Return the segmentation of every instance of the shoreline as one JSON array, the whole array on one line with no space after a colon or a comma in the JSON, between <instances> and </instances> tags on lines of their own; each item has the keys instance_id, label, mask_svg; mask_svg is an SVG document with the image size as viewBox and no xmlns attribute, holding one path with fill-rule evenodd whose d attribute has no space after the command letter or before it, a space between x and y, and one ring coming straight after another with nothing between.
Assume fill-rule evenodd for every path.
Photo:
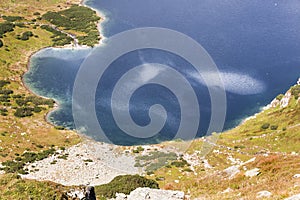
<instances>
[{"instance_id":1,"label":"shoreline","mask_svg":"<svg viewBox=\"0 0 300 200\"><path fill-rule=\"evenodd\" d=\"M40 161L35 162L28 166L29 167L33 166L32 169L39 165L39 171L32 172L27 175L22 175L22 179L27 179L43 181L50 181L67 186L82 185L98 185L110 182L115 176L129 174L140 174L144 171L135 166L135 155L129 154L123 154L122 148L128 148L125 146L121 146L97 141L90 137L77 131L76 129L69 129L64 127L66 131L69 131L79 136L80 140L78 144L73 145L64 150L60 150L59 154L50 157ZM43 117L44 121L52 127L55 128L56 125L49 120L49 115L54 112L60 109L62 103L57 99L40 95L35 91L30 89L30 86L26 84L24 75L30 71L33 56L42 51L48 49L70 49L74 50L79 49L89 49L93 47L85 46L75 46L71 45L56 47L47 46L32 52L28 52L29 54L27 58L26 70L24 72L20 77L20 85L30 94L46 99L53 99L55 102L53 108L49 109ZM97 10L96 11L98 16L101 17L97 26L100 37L99 42L94 46L96 47L102 45L101 41L105 38L101 33L101 29L100 25L103 21L103 14ZM67 152L68 158L66 159L60 159L59 156L66 154ZM78 5L82 5L86 1L81 1ZM83 181L82 176L86 177L88 179ZM58 163L54 165L50 163L54 161ZM86 160L94 160L92 162ZM70 162L74 164L70 166ZM75 174L74 171L78 171Z\"/></svg>"},{"instance_id":2,"label":"shoreline","mask_svg":"<svg viewBox=\"0 0 300 200\"><path fill-rule=\"evenodd\" d=\"M74 50L87 49L91 49L93 48L85 45L82 45L74 46L74 44L70 44L68 45L55 47L47 46L30 53L27 60L26 70L21 76L21 85L30 93L36 96L46 99L51 99L55 101L54 107L49 110L44 116L44 118L45 122L53 127L57 126L49 120L49 116L54 112L60 109L61 103L58 99L46 97L38 94L34 91L29 88L30 87L26 85L26 81L24 79L24 75L30 71L31 65L31 60L34 55L41 51L48 49L70 49ZM76 5L84 6L89 8L95 11L98 17L99 15L100 19L97 26L97 27L99 34L99 38L100 36L99 42L93 47L97 47L100 46L103 39L105 39L104 35L101 34L102 30L101 23L103 23L106 19L104 14L100 11L89 6L85 4L88 0L82 0ZM65 126L66 130L69 130L73 132L86 139L93 139L85 135L80 133L77 131L73 129L67 129Z\"/></svg>"}]
</instances>

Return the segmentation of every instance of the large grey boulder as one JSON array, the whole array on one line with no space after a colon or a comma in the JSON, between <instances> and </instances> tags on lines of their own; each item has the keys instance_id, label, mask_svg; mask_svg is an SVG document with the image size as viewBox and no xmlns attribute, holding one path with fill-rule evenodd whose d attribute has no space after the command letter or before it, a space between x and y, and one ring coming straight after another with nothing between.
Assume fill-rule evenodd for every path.
<instances>
[{"instance_id":1,"label":"large grey boulder","mask_svg":"<svg viewBox=\"0 0 300 200\"><path fill-rule=\"evenodd\" d=\"M290 197L283 199L286 200L300 200L300 194L296 194L298 195L294 195Z\"/></svg>"},{"instance_id":2,"label":"large grey boulder","mask_svg":"<svg viewBox=\"0 0 300 200\"><path fill-rule=\"evenodd\" d=\"M266 190L258 192L256 198L268 198L272 196L272 193L268 191L264 191Z\"/></svg>"},{"instance_id":3,"label":"large grey boulder","mask_svg":"<svg viewBox=\"0 0 300 200\"><path fill-rule=\"evenodd\" d=\"M171 200L181 200L185 199L185 195L184 192L179 191L165 190L158 189L144 188L137 188L128 195L122 194L117 194L116 200L143 200L141 199L150 200L166 200L164 199Z\"/></svg>"},{"instance_id":4,"label":"large grey boulder","mask_svg":"<svg viewBox=\"0 0 300 200\"><path fill-rule=\"evenodd\" d=\"M249 170L245 172L245 176L248 177L252 177L256 176L260 174L259 169L260 168L256 168Z\"/></svg>"},{"instance_id":5,"label":"large grey boulder","mask_svg":"<svg viewBox=\"0 0 300 200\"><path fill-rule=\"evenodd\" d=\"M239 168L241 166L237 165L232 165L234 166L231 166L223 170L223 172L225 172L229 177L229 179L231 179L235 177L240 171Z\"/></svg>"}]
</instances>

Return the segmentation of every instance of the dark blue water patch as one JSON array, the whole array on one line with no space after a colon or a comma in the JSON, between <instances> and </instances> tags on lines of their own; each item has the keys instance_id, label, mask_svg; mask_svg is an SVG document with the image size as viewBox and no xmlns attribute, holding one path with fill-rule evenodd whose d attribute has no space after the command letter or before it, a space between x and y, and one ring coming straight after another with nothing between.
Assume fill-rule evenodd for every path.
<instances>
[{"instance_id":1,"label":"dark blue water patch","mask_svg":"<svg viewBox=\"0 0 300 200\"><path fill-rule=\"evenodd\" d=\"M183 2L179 0L130 0L118 1L90 0L86 4L105 12L108 20L102 25L104 35L108 37L125 30L141 27L164 27L179 31L188 35L200 43L212 57L217 65L224 80L227 96L227 114L224 129L235 127L242 119L257 112L280 93L284 93L289 87L295 83L300 75L300 2L296 0L283 2L250 0L243 1L231 0L227 1L207 0L188 0ZM199 77L195 76L192 66L182 59L166 52L145 50L146 51L137 51L120 58L113 63L103 77L97 89L96 104L98 119L111 135L111 139L120 144L136 144L146 142L139 140L133 140L115 131L114 121L109 110L111 89L121 75L131 68L144 63L158 63L165 64L174 68L185 75L195 90L200 103L201 120L198 136L202 136L206 129L210 119L210 102L207 89ZM53 50L49 49L33 57L30 71L25 76L25 82L37 94L58 99L62 107L50 115L51 121L59 125L63 125L74 128L72 113L72 102L71 98L74 81L78 68L89 51L79 50ZM178 127L179 116L180 110L172 93L166 89L155 85L142 87L134 94L130 102L131 117L138 124L143 125L149 122L147 111L153 103L162 103L169 111L167 124L157 137L152 138L150 142L158 142L162 140L169 140ZM87 132L86 134L97 139L97 133Z\"/></svg>"},{"instance_id":2,"label":"dark blue water patch","mask_svg":"<svg viewBox=\"0 0 300 200\"><path fill-rule=\"evenodd\" d=\"M189 76L189 73L197 73L193 66L180 57L171 53L160 50L148 49L144 49L128 53L120 57L111 64L100 79L96 94L96 111L99 123L109 139L116 144L123 144L130 145L140 143L154 142L159 141L172 140L176 134L180 123L181 118L180 113L181 113L180 106L174 94L166 88L156 84L152 84L142 85L133 95L130 100L130 104L129 108L132 119L140 126L144 126L150 123L148 112L151 106L155 104L160 104L166 109L168 118L164 127L155 137L145 139L132 137L122 131L116 124L112 113L111 106L112 93L118 80L127 72L134 67L146 63L154 63L158 63L167 65L175 69L182 74L191 84L198 98L200 109L201 120L199 124L199 129L197 134L199 137L205 135L208 127L211 113L210 106L210 100L207 88L205 85L200 84L199 80L196 80ZM93 135L93 138L97 138L97 135ZM181 138L184 139L193 139L191 138Z\"/></svg>"},{"instance_id":3,"label":"dark blue water patch","mask_svg":"<svg viewBox=\"0 0 300 200\"><path fill-rule=\"evenodd\" d=\"M24 80L27 86L33 91L37 94L46 97L50 98L54 98L59 104L59 109L54 111L50 114L49 118L51 122L57 125L61 125L70 128L74 128L71 103L72 101L72 93L74 81L78 70L86 55L88 54L90 50L76 50L76 51L68 49L45 49L35 55L31 59L31 65L30 69L24 76Z\"/></svg>"}]
</instances>

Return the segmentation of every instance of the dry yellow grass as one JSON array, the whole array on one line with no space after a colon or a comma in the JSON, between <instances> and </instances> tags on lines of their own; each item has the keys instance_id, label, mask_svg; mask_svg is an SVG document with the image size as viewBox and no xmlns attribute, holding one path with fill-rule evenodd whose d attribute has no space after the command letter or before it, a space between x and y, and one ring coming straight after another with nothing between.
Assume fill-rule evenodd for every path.
<instances>
[{"instance_id":1,"label":"dry yellow grass","mask_svg":"<svg viewBox=\"0 0 300 200\"><path fill-rule=\"evenodd\" d=\"M31 117L23 118L16 118L8 107L9 112L8 116L0 116L0 141L0 162L5 160L12 159L16 153L21 153L25 150L37 151L42 150L36 146L41 145L48 149L51 145L60 146L68 146L77 143L81 140L80 136L71 131L59 131L45 121L45 116L49 110L44 111ZM27 28L22 28L16 27L14 32L6 33L6 37L2 38L3 42L7 46L0 48L0 79L10 80L12 82L7 88L14 90L15 94L33 95L24 86L22 82L22 76L27 70L28 62L31 55L40 49L51 45L51 33L39 28L34 29L33 25L27 25ZM42 14L50 10L56 11L70 7L72 3L80 4L80 0L72 0L68 1L58 0L23 0L19 1L11 0L0 0L0 12L2 15L17 16L23 16L26 20L36 18L33 14L34 12L38 12ZM17 40L14 36L26 31L32 31L38 38L32 37L26 41Z\"/></svg>"}]
</instances>

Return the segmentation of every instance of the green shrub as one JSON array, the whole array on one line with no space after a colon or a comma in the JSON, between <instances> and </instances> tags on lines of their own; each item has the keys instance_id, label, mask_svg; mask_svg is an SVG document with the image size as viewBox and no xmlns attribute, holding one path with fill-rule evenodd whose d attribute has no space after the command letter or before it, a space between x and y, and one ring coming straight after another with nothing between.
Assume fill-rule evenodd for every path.
<instances>
[{"instance_id":1,"label":"green shrub","mask_svg":"<svg viewBox=\"0 0 300 200\"><path fill-rule=\"evenodd\" d=\"M2 16L3 19L9 22L13 22L24 19L23 17L19 16Z\"/></svg>"},{"instance_id":2,"label":"green shrub","mask_svg":"<svg viewBox=\"0 0 300 200\"><path fill-rule=\"evenodd\" d=\"M280 94L275 98L280 101L284 96L283 94Z\"/></svg>"},{"instance_id":3,"label":"green shrub","mask_svg":"<svg viewBox=\"0 0 300 200\"><path fill-rule=\"evenodd\" d=\"M265 123L260 127L263 129L267 129L271 126L270 125L269 123Z\"/></svg>"},{"instance_id":4,"label":"green shrub","mask_svg":"<svg viewBox=\"0 0 300 200\"><path fill-rule=\"evenodd\" d=\"M89 8L75 5L70 8L59 12L54 12L50 11L43 15L42 18L57 26L62 28L65 30L73 30L81 32L86 33L86 35L77 37L79 44L84 45L93 46L98 43L100 36L97 27L97 22L101 19L97 16L96 12ZM53 38L54 45L64 45L64 42L69 42L73 41L68 39L62 42L62 38ZM56 32L48 28L46 29L53 32ZM45 26L41 28L46 28ZM56 35L59 33L55 33Z\"/></svg>"},{"instance_id":5,"label":"green shrub","mask_svg":"<svg viewBox=\"0 0 300 200\"><path fill-rule=\"evenodd\" d=\"M22 96L20 95L12 95L12 98L17 99L18 98L22 98Z\"/></svg>"},{"instance_id":6,"label":"green shrub","mask_svg":"<svg viewBox=\"0 0 300 200\"><path fill-rule=\"evenodd\" d=\"M14 29L15 25L13 23L9 22L3 22L5 23L0 23L0 38L3 37L3 36L5 33L14 31Z\"/></svg>"},{"instance_id":7,"label":"green shrub","mask_svg":"<svg viewBox=\"0 0 300 200\"><path fill-rule=\"evenodd\" d=\"M66 129L62 126L55 126L54 128L58 130L64 130Z\"/></svg>"},{"instance_id":8,"label":"green shrub","mask_svg":"<svg viewBox=\"0 0 300 200\"><path fill-rule=\"evenodd\" d=\"M23 23L15 23L14 22L15 26L22 28L28 28L28 26L27 26Z\"/></svg>"},{"instance_id":9,"label":"green shrub","mask_svg":"<svg viewBox=\"0 0 300 200\"><path fill-rule=\"evenodd\" d=\"M35 146L39 148L44 148L44 146L40 144L39 144Z\"/></svg>"},{"instance_id":10,"label":"green shrub","mask_svg":"<svg viewBox=\"0 0 300 200\"><path fill-rule=\"evenodd\" d=\"M138 175L124 175L122 176L118 176L113 179L110 183L98 186L95 187L95 191L97 195L108 198L115 198L116 193L121 193L128 194L132 191L139 187L146 187L158 189L159 187L158 183L157 182Z\"/></svg>"},{"instance_id":11,"label":"green shrub","mask_svg":"<svg viewBox=\"0 0 300 200\"><path fill-rule=\"evenodd\" d=\"M165 166L169 164L169 162L171 162L177 160L177 154L172 152L168 153L156 151L155 152L151 152L149 155L141 156L136 157L136 166L142 166L146 168L144 169L148 172L156 171L156 170Z\"/></svg>"},{"instance_id":12,"label":"green shrub","mask_svg":"<svg viewBox=\"0 0 300 200\"><path fill-rule=\"evenodd\" d=\"M46 30L52 33L53 33L52 39L53 43L53 46L63 46L69 44L74 40L66 34L56 30L51 27L47 25L42 25L41 28Z\"/></svg>"},{"instance_id":13,"label":"green shrub","mask_svg":"<svg viewBox=\"0 0 300 200\"><path fill-rule=\"evenodd\" d=\"M279 125L271 125L270 128L272 130L277 130L278 126Z\"/></svg>"},{"instance_id":14,"label":"green shrub","mask_svg":"<svg viewBox=\"0 0 300 200\"><path fill-rule=\"evenodd\" d=\"M69 155L66 154L58 156L58 160L59 159L67 160L68 156Z\"/></svg>"},{"instance_id":15,"label":"green shrub","mask_svg":"<svg viewBox=\"0 0 300 200\"><path fill-rule=\"evenodd\" d=\"M237 149L244 149L246 147L243 145L235 145L234 148Z\"/></svg>"},{"instance_id":16,"label":"green shrub","mask_svg":"<svg viewBox=\"0 0 300 200\"><path fill-rule=\"evenodd\" d=\"M0 98L0 102L10 102L10 98L9 100L10 97L6 95L1 95Z\"/></svg>"},{"instance_id":17,"label":"green shrub","mask_svg":"<svg viewBox=\"0 0 300 200\"><path fill-rule=\"evenodd\" d=\"M11 81L2 80L0 80L0 88L1 88L11 83L9 82Z\"/></svg>"},{"instance_id":18,"label":"green shrub","mask_svg":"<svg viewBox=\"0 0 300 200\"><path fill-rule=\"evenodd\" d=\"M0 94L9 95L14 93L12 92L14 91L7 89L2 90L4 89L0 90Z\"/></svg>"},{"instance_id":19,"label":"green shrub","mask_svg":"<svg viewBox=\"0 0 300 200\"><path fill-rule=\"evenodd\" d=\"M33 112L38 113L42 111L42 108L41 107L35 106L33 110Z\"/></svg>"},{"instance_id":20,"label":"green shrub","mask_svg":"<svg viewBox=\"0 0 300 200\"><path fill-rule=\"evenodd\" d=\"M187 161L185 160L181 161L183 160L179 161L175 161L171 162L171 165L179 168L186 167L184 166L188 165Z\"/></svg>"},{"instance_id":21,"label":"green shrub","mask_svg":"<svg viewBox=\"0 0 300 200\"><path fill-rule=\"evenodd\" d=\"M31 116L33 115L33 111L34 109L30 107L20 107L22 108L17 108L15 113L13 114L17 117L21 117L20 118Z\"/></svg>"},{"instance_id":22,"label":"green shrub","mask_svg":"<svg viewBox=\"0 0 300 200\"><path fill-rule=\"evenodd\" d=\"M139 153L143 151L145 151L143 150L145 149L140 146L139 146L131 152L135 153Z\"/></svg>"},{"instance_id":23,"label":"green shrub","mask_svg":"<svg viewBox=\"0 0 300 200\"><path fill-rule=\"evenodd\" d=\"M31 31L27 31L23 33L22 32L22 36L17 36L17 39L25 41L25 40L29 40L29 38L33 36L33 33Z\"/></svg>"},{"instance_id":24,"label":"green shrub","mask_svg":"<svg viewBox=\"0 0 300 200\"><path fill-rule=\"evenodd\" d=\"M298 98L300 95L300 85L296 85L291 88L291 93L294 97L295 99L299 99Z\"/></svg>"},{"instance_id":25,"label":"green shrub","mask_svg":"<svg viewBox=\"0 0 300 200\"><path fill-rule=\"evenodd\" d=\"M3 168L1 169L3 170L7 173L17 173L23 174L28 172L24 170L24 167L26 163L33 163L33 162L47 158L49 155L53 155L55 153L55 149L49 149L38 153L32 152L26 152L21 155L14 160L10 161L6 161L2 163Z\"/></svg>"},{"instance_id":26,"label":"green shrub","mask_svg":"<svg viewBox=\"0 0 300 200\"><path fill-rule=\"evenodd\" d=\"M189 168L184 168L183 171L186 172L192 172L194 171Z\"/></svg>"},{"instance_id":27,"label":"green shrub","mask_svg":"<svg viewBox=\"0 0 300 200\"><path fill-rule=\"evenodd\" d=\"M53 161L49 163L52 165L53 165L57 163L57 160L53 160Z\"/></svg>"}]
</instances>

